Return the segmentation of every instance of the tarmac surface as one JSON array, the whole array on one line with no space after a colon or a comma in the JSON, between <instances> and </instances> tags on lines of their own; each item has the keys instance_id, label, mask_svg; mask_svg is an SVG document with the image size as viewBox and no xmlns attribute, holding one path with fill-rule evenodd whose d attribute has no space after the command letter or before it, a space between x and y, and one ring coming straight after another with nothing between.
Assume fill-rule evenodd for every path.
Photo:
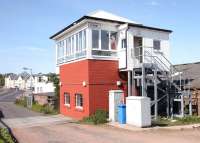
<instances>
[{"instance_id":1,"label":"tarmac surface","mask_svg":"<svg viewBox=\"0 0 200 143\"><path fill-rule=\"evenodd\" d=\"M39 116L43 115L40 113L34 112L25 108L15 105L15 101L17 96L21 95L24 92L22 91L21 91L13 89L0 89L0 118L13 118L26 117Z\"/></svg>"},{"instance_id":2,"label":"tarmac surface","mask_svg":"<svg viewBox=\"0 0 200 143\"><path fill-rule=\"evenodd\" d=\"M103 125L99 126L79 124L75 122L71 118L65 117L61 115L47 116L42 115L44 114L34 112L25 108L14 105L15 98L21 94L21 91L10 90L0 89L0 108L1 112L3 118L1 120L11 129L13 134L19 143L162 143L200 143L200 129L198 128L191 129L171 130L164 130L160 129L152 130L135 130L123 129L118 127L114 127L109 125Z\"/></svg>"}]
</instances>

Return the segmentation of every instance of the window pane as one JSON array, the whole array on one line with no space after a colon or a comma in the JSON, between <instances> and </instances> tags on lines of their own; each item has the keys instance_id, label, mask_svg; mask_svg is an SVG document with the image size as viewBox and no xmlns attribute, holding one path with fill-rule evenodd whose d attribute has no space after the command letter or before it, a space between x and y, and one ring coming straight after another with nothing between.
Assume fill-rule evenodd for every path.
<instances>
[{"instance_id":1,"label":"window pane","mask_svg":"<svg viewBox=\"0 0 200 143\"><path fill-rule=\"evenodd\" d=\"M83 99L81 94L77 94L75 95L76 97L76 106L82 107L83 105Z\"/></svg>"},{"instance_id":2,"label":"window pane","mask_svg":"<svg viewBox=\"0 0 200 143\"><path fill-rule=\"evenodd\" d=\"M111 32L110 37L110 46L112 50L116 50L117 48L117 32Z\"/></svg>"},{"instance_id":3,"label":"window pane","mask_svg":"<svg viewBox=\"0 0 200 143\"><path fill-rule=\"evenodd\" d=\"M68 43L69 51L69 55L71 55L71 38L68 38Z\"/></svg>"},{"instance_id":4,"label":"window pane","mask_svg":"<svg viewBox=\"0 0 200 143\"><path fill-rule=\"evenodd\" d=\"M68 93L64 93L64 104L70 104L70 94Z\"/></svg>"},{"instance_id":5,"label":"window pane","mask_svg":"<svg viewBox=\"0 0 200 143\"><path fill-rule=\"evenodd\" d=\"M78 34L76 34L76 50L77 52L79 48L78 39Z\"/></svg>"},{"instance_id":6,"label":"window pane","mask_svg":"<svg viewBox=\"0 0 200 143\"><path fill-rule=\"evenodd\" d=\"M158 40L154 40L153 43L153 48L156 50L160 50L160 41Z\"/></svg>"},{"instance_id":7,"label":"window pane","mask_svg":"<svg viewBox=\"0 0 200 143\"><path fill-rule=\"evenodd\" d=\"M72 48L71 46L72 50L72 55L74 52L74 36L72 36L72 46L71 44Z\"/></svg>"},{"instance_id":8,"label":"window pane","mask_svg":"<svg viewBox=\"0 0 200 143\"><path fill-rule=\"evenodd\" d=\"M105 50L109 50L109 32L104 30L101 30L101 49Z\"/></svg>"},{"instance_id":9,"label":"window pane","mask_svg":"<svg viewBox=\"0 0 200 143\"><path fill-rule=\"evenodd\" d=\"M126 39L122 39L122 48L127 48L127 44Z\"/></svg>"},{"instance_id":10,"label":"window pane","mask_svg":"<svg viewBox=\"0 0 200 143\"><path fill-rule=\"evenodd\" d=\"M79 32L79 51L82 51L82 32L83 31Z\"/></svg>"},{"instance_id":11,"label":"window pane","mask_svg":"<svg viewBox=\"0 0 200 143\"><path fill-rule=\"evenodd\" d=\"M86 49L86 30L84 30L83 33L83 49Z\"/></svg>"},{"instance_id":12,"label":"window pane","mask_svg":"<svg viewBox=\"0 0 200 143\"><path fill-rule=\"evenodd\" d=\"M98 49L99 47L99 31L97 30L92 30L92 48L94 49Z\"/></svg>"}]
</instances>

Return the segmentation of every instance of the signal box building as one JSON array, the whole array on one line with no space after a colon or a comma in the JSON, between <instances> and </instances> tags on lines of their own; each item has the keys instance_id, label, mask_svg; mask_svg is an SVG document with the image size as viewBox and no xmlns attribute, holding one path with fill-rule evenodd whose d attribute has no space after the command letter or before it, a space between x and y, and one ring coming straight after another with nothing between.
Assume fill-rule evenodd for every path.
<instances>
[{"instance_id":1,"label":"signal box building","mask_svg":"<svg viewBox=\"0 0 200 143\"><path fill-rule=\"evenodd\" d=\"M169 59L169 38L170 30L146 26L142 24L130 20L104 11L96 11L82 17L49 38L54 40L56 44L56 64L59 69L60 79L60 112L65 115L79 119L91 115L98 109L103 109L108 111L108 96L110 90L124 90L124 96L143 96L145 93L144 84L146 80L137 75L137 70L141 68L141 65L148 63L152 63L152 56L145 59L141 56L146 52L161 58L165 67L161 67L165 70L170 67L169 63L162 57Z\"/></svg>"}]
</instances>

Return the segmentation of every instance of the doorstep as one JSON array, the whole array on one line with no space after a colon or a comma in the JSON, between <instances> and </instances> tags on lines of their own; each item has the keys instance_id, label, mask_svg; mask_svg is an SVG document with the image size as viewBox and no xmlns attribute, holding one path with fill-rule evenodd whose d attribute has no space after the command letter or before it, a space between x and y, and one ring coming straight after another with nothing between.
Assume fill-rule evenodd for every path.
<instances>
[{"instance_id":1,"label":"doorstep","mask_svg":"<svg viewBox=\"0 0 200 143\"><path fill-rule=\"evenodd\" d=\"M163 130L180 130L195 129L200 129L200 124L196 124L184 125L171 126L163 127L158 126L152 127L148 127L142 128L138 127L128 124L120 124L117 122L111 122L107 123L109 125L117 128L133 131L146 131L162 129Z\"/></svg>"}]
</instances>

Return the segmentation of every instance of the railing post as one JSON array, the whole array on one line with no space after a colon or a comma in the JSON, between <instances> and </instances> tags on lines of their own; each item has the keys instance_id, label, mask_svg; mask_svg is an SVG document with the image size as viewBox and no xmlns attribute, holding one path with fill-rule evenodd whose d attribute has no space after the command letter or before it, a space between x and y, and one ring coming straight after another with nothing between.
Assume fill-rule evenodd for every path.
<instances>
[{"instance_id":1,"label":"railing post","mask_svg":"<svg viewBox=\"0 0 200 143\"><path fill-rule=\"evenodd\" d=\"M192 116L192 95L190 91L190 88L191 84L189 80L189 87L188 91L189 99L189 115Z\"/></svg>"},{"instance_id":2,"label":"railing post","mask_svg":"<svg viewBox=\"0 0 200 143\"><path fill-rule=\"evenodd\" d=\"M158 112L158 107L157 94L157 69L155 69L154 72L154 103L155 101L154 108L154 116L155 120L157 120Z\"/></svg>"},{"instance_id":3,"label":"railing post","mask_svg":"<svg viewBox=\"0 0 200 143\"><path fill-rule=\"evenodd\" d=\"M142 79L141 77L142 81L141 80L142 84L142 96L148 96L146 94L146 90L145 77L145 70L144 63L142 63Z\"/></svg>"},{"instance_id":4,"label":"railing post","mask_svg":"<svg viewBox=\"0 0 200 143\"><path fill-rule=\"evenodd\" d=\"M131 71L128 71L128 96L131 96Z\"/></svg>"}]
</instances>

